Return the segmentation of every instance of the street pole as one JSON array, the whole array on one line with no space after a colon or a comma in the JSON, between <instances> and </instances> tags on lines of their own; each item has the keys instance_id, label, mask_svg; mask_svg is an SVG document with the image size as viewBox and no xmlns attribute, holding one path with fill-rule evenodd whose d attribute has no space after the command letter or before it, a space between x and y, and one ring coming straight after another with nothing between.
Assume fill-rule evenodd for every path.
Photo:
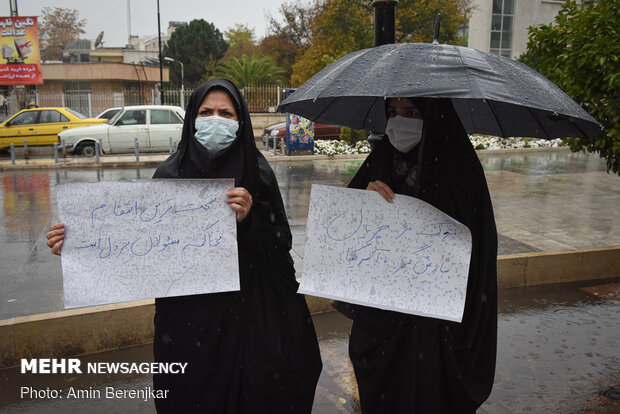
<instances>
[{"instance_id":1,"label":"street pole","mask_svg":"<svg viewBox=\"0 0 620 414\"><path fill-rule=\"evenodd\" d=\"M179 61L179 62L181 65L181 106L185 111L184 98L184 67L183 63Z\"/></svg>"},{"instance_id":2,"label":"street pole","mask_svg":"<svg viewBox=\"0 0 620 414\"><path fill-rule=\"evenodd\" d=\"M10 2L10 16L13 17L18 15L19 17L17 0L9 0Z\"/></svg>"},{"instance_id":3,"label":"street pole","mask_svg":"<svg viewBox=\"0 0 620 414\"><path fill-rule=\"evenodd\" d=\"M183 62L180 61L169 57L164 57L164 60L171 62L175 62L180 64L181 66L181 87L180 104L183 109L185 109L184 100L184 66Z\"/></svg>"},{"instance_id":4,"label":"street pole","mask_svg":"<svg viewBox=\"0 0 620 414\"><path fill-rule=\"evenodd\" d=\"M160 77L160 104L164 106L163 75L163 63L162 59L161 36L160 13L159 0L157 0L157 10L158 32L158 37L159 55Z\"/></svg>"},{"instance_id":5,"label":"street pole","mask_svg":"<svg viewBox=\"0 0 620 414\"><path fill-rule=\"evenodd\" d=\"M380 46L386 44L391 44L395 43L395 8L399 0L374 0L372 4L375 10L374 35L375 46Z\"/></svg>"}]
</instances>

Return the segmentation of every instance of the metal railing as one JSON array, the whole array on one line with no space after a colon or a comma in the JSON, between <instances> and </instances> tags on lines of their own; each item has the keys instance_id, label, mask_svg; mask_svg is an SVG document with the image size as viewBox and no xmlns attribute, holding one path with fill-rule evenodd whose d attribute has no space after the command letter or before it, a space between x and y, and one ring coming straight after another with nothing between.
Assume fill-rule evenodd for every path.
<instances>
[{"instance_id":1,"label":"metal railing","mask_svg":"<svg viewBox=\"0 0 620 414\"><path fill-rule=\"evenodd\" d=\"M132 105L159 104L159 92L153 88L137 88L135 89L123 89L119 92L106 91L98 92L79 90L69 90L62 92L28 92L25 103L34 102L40 107L69 107L91 118L109 108ZM274 112L284 97L285 88L275 85L254 85L245 87L241 91L247 101L250 112ZM162 91L165 104L181 106L181 89L166 89ZM23 109L24 102L19 102L14 94L7 96L7 107L9 116ZM194 89L184 89L184 103L188 102Z\"/></svg>"},{"instance_id":2,"label":"metal railing","mask_svg":"<svg viewBox=\"0 0 620 414\"><path fill-rule=\"evenodd\" d=\"M275 85L253 85L251 86L247 86L241 91L245 98L250 112L275 112L276 108L284 98L285 88Z\"/></svg>"}]
</instances>

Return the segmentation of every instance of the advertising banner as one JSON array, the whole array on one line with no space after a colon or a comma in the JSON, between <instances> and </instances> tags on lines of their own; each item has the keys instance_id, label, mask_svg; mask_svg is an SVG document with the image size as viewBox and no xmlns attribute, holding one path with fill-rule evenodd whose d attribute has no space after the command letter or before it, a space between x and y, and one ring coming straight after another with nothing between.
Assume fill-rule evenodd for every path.
<instances>
[{"instance_id":1,"label":"advertising banner","mask_svg":"<svg viewBox=\"0 0 620 414\"><path fill-rule=\"evenodd\" d=\"M286 145L288 156L292 150L311 150L314 155L314 123L310 120L294 114L287 113L286 122ZM285 92L285 97L287 97L295 91L295 89L287 89Z\"/></svg>"},{"instance_id":2,"label":"advertising banner","mask_svg":"<svg viewBox=\"0 0 620 414\"><path fill-rule=\"evenodd\" d=\"M29 16L14 16L12 17L0 17L0 48L2 55L2 60L0 60L0 85L32 85L43 84L41 69L38 35L37 17Z\"/></svg>"}]
</instances>

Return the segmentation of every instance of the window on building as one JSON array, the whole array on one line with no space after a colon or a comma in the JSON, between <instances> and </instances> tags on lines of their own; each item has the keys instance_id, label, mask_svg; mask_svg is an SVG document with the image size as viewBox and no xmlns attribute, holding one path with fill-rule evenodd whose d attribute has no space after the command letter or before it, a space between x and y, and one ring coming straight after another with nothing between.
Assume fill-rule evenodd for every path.
<instances>
[{"instance_id":1,"label":"window on building","mask_svg":"<svg viewBox=\"0 0 620 414\"><path fill-rule=\"evenodd\" d=\"M509 57L511 56L512 46L512 27L514 7L514 0L493 0L492 20L491 31L490 52L504 56Z\"/></svg>"}]
</instances>

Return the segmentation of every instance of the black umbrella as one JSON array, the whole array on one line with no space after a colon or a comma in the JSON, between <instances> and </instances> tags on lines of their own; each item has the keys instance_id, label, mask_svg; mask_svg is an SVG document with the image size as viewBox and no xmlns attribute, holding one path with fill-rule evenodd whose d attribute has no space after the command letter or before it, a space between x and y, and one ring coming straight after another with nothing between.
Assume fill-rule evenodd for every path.
<instances>
[{"instance_id":1,"label":"black umbrella","mask_svg":"<svg viewBox=\"0 0 620 414\"><path fill-rule=\"evenodd\" d=\"M294 113L319 122L375 131L384 131L386 122L384 100L388 97L409 97L450 98L467 132L509 137L534 137L550 139L560 137L593 137L604 132L602 126L574 101L554 84L536 71L521 63L498 55L481 52L470 48L449 45L420 43L405 43L385 45L358 51L345 56L323 69L302 85L279 106L280 111Z\"/></svg>"}]
</instances>

